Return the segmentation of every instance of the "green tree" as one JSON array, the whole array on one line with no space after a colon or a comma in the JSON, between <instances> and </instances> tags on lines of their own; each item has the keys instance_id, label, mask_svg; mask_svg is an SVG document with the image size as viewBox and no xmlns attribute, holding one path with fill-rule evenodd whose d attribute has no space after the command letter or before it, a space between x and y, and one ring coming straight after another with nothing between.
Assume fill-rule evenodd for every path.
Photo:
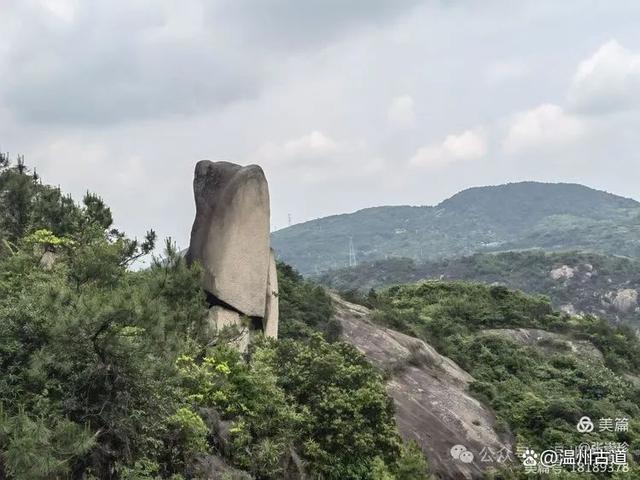
<instances>
[{"instance_id":1,"label":"green tree","mask_svg":"<svg viewBox=\"0 0 640 480\"><path fill-rule=\"evenodd\" d=\"M431 478L428 474L428 465L423 453L417 443L413 442L408 443L403 445L400 457L399 458L396 463L395 474L397 480L427 480Z\"/></svg>"},{"instance_id":2,"label":"green tree","mask_svg":"<svg viewBox=\"0 0 640 480\"><path fill-rule=\"evenodd\" d=\"M355 348L340 342L332 344L325 341L319 334L314 334L307 343L282 340L277 343L274 367L278 375L278 383L295 402L306 407L309 411L308 438L304 444L304 454L312 466L312 470L329 478L369 478L372 460L378 456L387 464L391 464L399 452L400 444L393 416L393 405L386 393L382 377Z\"/></svg>"}]
</instances>

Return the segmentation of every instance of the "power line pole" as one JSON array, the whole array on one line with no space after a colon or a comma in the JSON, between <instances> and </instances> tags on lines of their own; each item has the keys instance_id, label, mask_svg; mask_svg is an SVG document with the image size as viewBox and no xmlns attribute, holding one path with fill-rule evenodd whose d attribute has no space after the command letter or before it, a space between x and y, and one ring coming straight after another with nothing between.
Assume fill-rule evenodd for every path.
<instances>
[{"instance_id":1,"label":"power line pole","mask_svg":"<svg viewBox=\"0 0 640 480\"><path fill-rule=\"evenodd\" d=\"M292 216L289 212L288 217L288 226L291 226L292 224Z\"/></svg>"}]
</instances>

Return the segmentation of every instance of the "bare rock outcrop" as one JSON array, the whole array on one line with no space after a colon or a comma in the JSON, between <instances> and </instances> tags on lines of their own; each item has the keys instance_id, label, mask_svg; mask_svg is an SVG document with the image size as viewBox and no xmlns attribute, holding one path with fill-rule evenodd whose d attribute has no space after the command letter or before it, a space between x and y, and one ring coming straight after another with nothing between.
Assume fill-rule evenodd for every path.
<instances>
[{"instance_id":1,"label":"bare rock outcrop","mask_svg":"<svg viewBox=\"0 0 640 480\"><path fill-rule=\"evenodd\" d=\"M251 321L245 317L244 318L236 311L222 307L214 304L209 310L207 317L207 326L209 338L213 338L217 337L225 342L235 346L239 351L243 352L247 351L251 336Z\"/></svg>"},{"instance_id":2,"label":"bare rock outcrop","mask_svg":"<svg viewBox=\"0 0 640 480\"><path fill-rule=\"evenodd\" d=\"M203 160L197 163L193 182L196 211L187 258L189 262L197 261L202 265L203 271L202 285L210 296L212 307L210 322L215 331L234 325L241 331L249 327L241 320L242 316L250 317L267 335L277 336L278 311L277 304L277 282L273 253L270 248L270 210L268 184L262 169L256 165L242 166L227 162L214 162ZM238 340L241 350L247 349L248 341L244 337Z\"/></svg>"},{"instance_id":3,"label":"bare rock outcrop","mask_svg":"<svg viewBox=\"0 0 640 480\"><path fill-rule=\"evenodd\" d=\"M626 313L634 309L638 306L638 291L634 289L621 289L616 292L612 302L617 311L622 313Z\"/></svg>"},{"instance_id":4,"label":"bare rock outcrop","mask_svg":"<svg viewBox=\"0 0 640 480\"><path fill-rule=\"evenodd\" d=\"M550 271L550 277L554 280L568 280L574 277L575 273L575 269L567 265L562 265L562 266L554 269Z\"/></svg>"},{"instance_id":5,"label":"bare rock outcrop","mask_svg":"<svg viewBox=\"0 0 640 480\"><path fill-rule=\"evenodd\" d=\"M370 312L367 308L344 301L332 294L336 308L336 318L341 324L343 338L367 356L368 360L380 368L391 373L387 388L394 401L398 428L404 439L417 441L428 460L432 471L441 479L480 479L491 464L482 461L481 453L485 447L495 452L512 450L513 440L509 434L497 434L495 427L495 417L493 411L471 396L467 388L474 379L450 359L441 355L430 345L416 338L378 326L370 321ZM451 448L461 444L473 455L468 455L462 460L452 457Z\"/></svg>"}]
</instances>

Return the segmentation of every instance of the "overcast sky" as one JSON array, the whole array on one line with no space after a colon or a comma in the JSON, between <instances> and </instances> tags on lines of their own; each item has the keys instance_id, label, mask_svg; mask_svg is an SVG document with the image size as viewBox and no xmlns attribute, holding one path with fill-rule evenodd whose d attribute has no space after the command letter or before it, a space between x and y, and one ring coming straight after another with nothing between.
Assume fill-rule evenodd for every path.
<instances>
[{"instance_id":1,"label":"overcast sky","mask_svg":"<svg viewBox=\"0 0 640 480\"><path fill-rule=\"evenodd\" d=\"M286 227L289 212L295 222L385 204L435 204L459 190L472 186L527 180L575 182L640 199L640 1L561 1L240 0L200 1L118 0L0 0L0 150L23 154L45 179L80 197L87 189L101 194L112 207L119 227L136 236L150 227L186 246L194 212L191 184L195 161L204 158L262 165L269 181L272 201L272 227Z\"/></svg>"}]
</instances>

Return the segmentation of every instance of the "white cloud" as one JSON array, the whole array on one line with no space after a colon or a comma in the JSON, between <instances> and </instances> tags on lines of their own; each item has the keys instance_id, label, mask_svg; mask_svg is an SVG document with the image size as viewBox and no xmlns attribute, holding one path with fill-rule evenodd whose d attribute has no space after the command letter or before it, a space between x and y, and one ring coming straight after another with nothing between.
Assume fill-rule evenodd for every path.
<instances>
[{"instance_id":1,"label":"white cloud","mask_svg":"<svg viewBox=\"0 0 640 480\"><path fill-rule=\"evenodd\" d=\"M332 153L339 149L338 143L321 132L316 130L300 138L284 142L283 149L287 157L294 157L310 153L323 155Z\"/></svg>"},{"instance_id":2,"label":"white cloud","mask_svg":"<svg viewBox=\"0 0 640 480\"><path fill-rule=\"evenodd\" d=\"M301 2L290 0L257 3L245 0L190 1L117 0L86 2L75 0L0 0L0 32L0 71L12 72L0 81L0 100L20 120L36 124L101 125L184 115L201 115L240 103L255 100L288 60L300 54L304 46L311 48L325 47L367 26L399 16L413 8L417 1L377 0L346 5L336 0L330 5L320 0Z\"/></svg>"},{"instance_id":3,"label":"white cloud","mask_svg":"<svg viewBox=\"0 0 640 480\"><path fill-rule=\"evenodd\" d=\"M586 125L584 120L578 116L565 112L562 107L552 104L544 104L535 108L515 115L511 122L508 133L503 146L506 153L517 153L524 150L554 147L570 144L581 138L586 132Z\"/></svg>"},{"instance_id":4,"label":"white cloud","mask_svg":"<svg viewBox=\"0 0 640 480\"><path fill-rule=\"evenodd\" d=\"M487 143L484 132L480 129L467 130L459 134L449 134L442 143L428 145L420 148L418 150L410 160L410 165L429 168L439 168L460 161L480 159L485 156L487 152Z\"/></svg>"},{"instance_id":5,"label":"white cloud","mask_svg":"<svg viewBox=\"0 0 640 480\"><path fill-rule=\"evenodd\" d=\"M264 62L252 51L237 55L238 40L198 21L198 11L175 3L127 2L123 1L74 3L68 0L45 0L44 4L27 2L15 5L15 17L30 20L10 26L3 33L3 42L10 46L5 55L0 56L0 70L12 71L0 84L0 98L18 119L41 124L94 125L109 124L140 119L151 119L178 114L196 114L254 97L261 91ZM175 22L189 14L189 22Z\"/></svg>"},{"instance_id":6,"label":"white cloud","mask_svg":"<svg viewBox=\"0 0 640 480\"><path fill-rule=\"evenodd\" d=\"M213 16L223 15L226 21L243 26L245 35L253 41L271 47L286 48L287 50L303 48L319 43L326 42L328 38L338 37L367 25L376 25L383 22L390 22L421 4L420 0L374 0L346 2L342 0L307 0L303 2L296 0L261 1L247 0L220 0L210 3Z\"/></svg>"},{"instance_id":7,"label":"white cloud","mask_svg":"<svg viewBox=\"0 0 640 480\"><path fill-rule=\"evenodd\" d=\"M520 59L513 59L498 61L490 64L485 73L485 77L488 84L500 84L521 78L529 73L529 65L524 61Z\"/></svg>"},{"instance_id":8,"label":"white cloud","mask_svg":"<svg viewBox=\"0 0 640 480\"><path fill-rule=\"evenodd\" d=\"M66 22L73 22L75 15L76 5L74 0L42 0L42 6L48 10L52 13L58 18Z\"/></svg>"},{"instance_id":9,"label":"white cloud","mask_svg":"<svg viewBox=\"0 0 640 480\"><path fill-rule=\"evenodd\" d=\"M308 134L281 142L270 142L262 146L258 151L256 156L263 161L269 162L274 165L286 165L293 166L297 165L331 161L345 149L345 145L340 144L320 131L314 130Z\"/></svg>"},{"instance_id":10,"label":"white cloud","mask_svg":"<svg viewBox=\"0 0 640 480\"><path fill-rule=\"evenodd\" d=\"M415 120L414 101L412 97L408 95L401 95L393 99L389 108L387 117L390 124L395 127L400 128L407 128L415 125Z\"/></svg>"},{"instance_id":11,"label":"white cloud","mask_svg":"<svg viewBox=\"0 0 640 480\"><path fill-rule=\"evenodd\" d=\"M599 48L591 57L581 62L572 80L568 96L570 106L575 110L590 113L604 113L629 109L640 104L640 54L631 51L622 46L615 40L611 40Z\"/></svg>"},{"instance_id":12,"label":"white cloud","mask_svg":"<svg viewBox=\"0 0 640 480\"><path fill-rule=\"evenodd\" d=\"M370 154L364 141L337 141L317 129L300 137L280 142L270 142L265 144L254 153L249 160L253 163L261 164L274 173L290 176L292 181L302 181L315 183L338 176L345 177L359 175L366 175L380 171L384 163L381 158Z\"/></svg>"}]
</instances>

